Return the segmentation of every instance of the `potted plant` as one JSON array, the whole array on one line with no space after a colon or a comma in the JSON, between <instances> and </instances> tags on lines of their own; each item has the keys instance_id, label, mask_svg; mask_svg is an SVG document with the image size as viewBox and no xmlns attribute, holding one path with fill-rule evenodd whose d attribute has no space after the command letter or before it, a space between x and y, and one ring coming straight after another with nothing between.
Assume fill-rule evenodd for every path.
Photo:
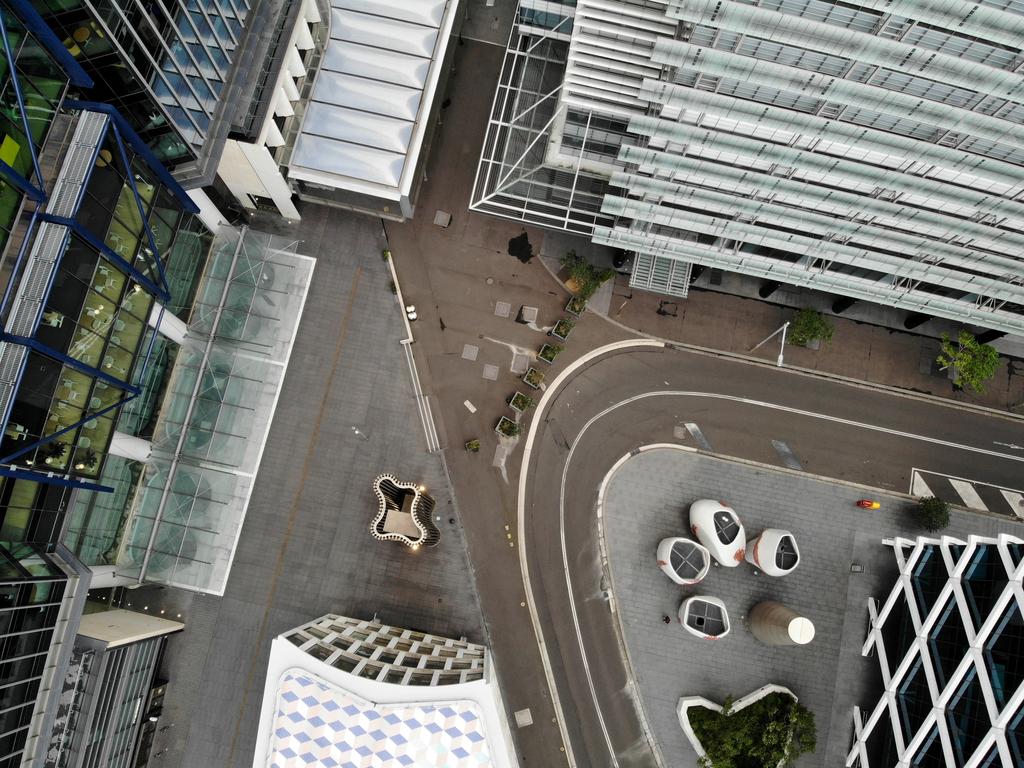
<instances>
[{"instance_id":1,"label":"potted plant","mask_svg":"<svg viewBox=\"0 0 1024 768\"><path fill-rule=\"evenodd\" d=\"M564 342L575 326L575 322L569 318L562 318L555 325L550 332L550 335Z\"/></svg>"},{"instance_id":2,"label":"potted plant","mask_svg":"<svg viewBox=\"0 0 1024 768\"><path fill-rule=\"evenodd\" d=\"M729 697L722 706L701 697L682 697L676 710L683 729L698 755L698 764L704 768L783 768L793 765L800 755L814 750L816 746L816 729L813 714L800 704L790 690L778 685L768 685L734 702Z\"/></svg>"},{"instance_id":3,"label":"potted plant","mask_svg":"<svg viewBox=\"0 0 1024 768\"><path fill-rule=\"evenodd\" d=\"M501 436L512 438L518 437L521 431L520 425L516 422L502 415L495 429L496 432Z\"/></svg>"},{"instance_id":4,"label":"potted plant","mask_svg":"<svg viewBox=\"0 0 1024 768\"><path fill-rule=\"evenodd\" d=\"M565 311L573 316L578 317L585 311L587 301L579 296L572 296L565 307Z\"/></svg>"},{"instance_id":5,"label":"potted plant","mask_svg":"<svg viewBox=\"0 0 1024 768\"><path fill-rule=\"evenodd\" d=\"M60 441L52 441L44 445L40 450L46 464L58 463L67 451L68 445Z\"/></svg>"},{"instance_id":6,"label":"potted plant","mask_svg":"<svg viewBox=\"0 0 1024 768\"><path fill-rule=\"evenodd\" d=\"M531 366L521 380L533 389L538 389L544 380L544 374Z\"/></svg>"},{"instance_id":7,"label":"potted plant","mask_svg":"<svg viewBox=\"0 0 1024 768\"><path fill-rule=\"evenodd\" d=\"M818 349L821 341L830 342L834 332L834 326L821 313L809 308L804 308L799 311L789 325L789 342L794 345Z\"/></svg>"},{"instance_id":8,"label":"potted plant","mask_svg":"<svg viewBox=\"0 0 1024 768\"><path fill-rule=\"evenodd\" d=\"M966 331L961 331L954 343L947 334L943 333L940 353L936 360L942 370L949 370L955 388L961 389L966 385L979 394L983 392L985 383L994 376L999 366L999 355L997 350L990 345L979 343L974 335Z\"/></svg>"},{"instance_id":9,"label":"potted plant","mask_svg":"<svg viewBox=\"0 0 1024 768\"><path fill-rule=\"evenodd\" d=\"M467 452L475 453L480 451L480 441L477 439L472 439L465 442L465 448Z\"/></svg>"},{"instance_id":10,"label":"potted plant","mask_svg":"<svg viewBox=\"0 0 1024 768\"><path fill-rule=\"evenodd\" d=\"M96 452L91 449L87 449L85 453L75 465L75 468L79 470L94 468L98 462L98 456Z\"/></svg>"},{"instance_id":11,"label":"potted plant","mask_svg":"<svg viewBox=\"0 0 1024 768\"><path fill-rule=\"evenodd\" d=\"M950 520L949 505L944 501L935 497L924 497L919 499L915 511L915 515L919 524L931 532L938 531L948 527Z\"/></svg>"},{"instance_id":12,"label":"potted plant","mask_svg":"<svg viewBox=\"0 0 1024 768\"><path fill-rule=\"evenodd\" d=\"M538 354L538 359L550 364L553 363L557 356L564 350L562 346L555 344L544 344L541 348Z\"/></svg>"},{"instance_id":13,"label":"potted plant","mask_svg":"<svg viewBox=\"0 0 1024 768\"><path fill-rule=\"evenodd\" d=\"M515 411L521 413L534 406L535 404L533 399L527 395L516 391L508 402L509 406Z\"/></svg>"},{"instance_id":14,"label":"potted plant","mask_svg":"<svg viewBox=\"0 0 1024 768\"><path fill-rule=\"evenodd\" d=\"M570 288L582 302L585 307L586 302L597 290L601 284L614 277L615 273L613 269L598 270L584 258L576 254L575 250L570 250L561 260L561 264L567 271L569 275L568 283Z\"/></svg>"}]
</instances>

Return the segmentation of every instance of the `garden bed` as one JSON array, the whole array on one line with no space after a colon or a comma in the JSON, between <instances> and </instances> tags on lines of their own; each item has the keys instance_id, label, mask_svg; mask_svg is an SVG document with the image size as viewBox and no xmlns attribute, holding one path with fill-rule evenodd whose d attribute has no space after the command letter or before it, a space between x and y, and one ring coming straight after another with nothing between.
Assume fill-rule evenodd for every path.
<instances>
[{"instance_id":1,"label":"garden bed","mask_svg":"<svg viewBox=\"0 0 1024 768\"><path fill-rule=\"evenodd\" d=\"M792 764L801 753L813 751L816 745L816 735L813 715L800 704L790 690L778 685L767 685L734 702L727 699L724 707L701 697L685 697L680 699L677 710L681 726L698 755L700 765L706 768L783 768Z\"/></svg>"},{"instance_id":2,"label":"garden bed","mask_svg":"<svg viewBox=\"0 0 1024 768\"><path fill-rule=\"evenodd\" d=\"M538 389L544 381L544 374L531 366L522 379L522 380L526 385L534 389Z\"/></svg>"},{"instance_id":3,"label":"garden bed","mask_svg":"<svg viewBox=\"0 0 1024 768\"><path fill-rule=\"evenodd\" d=\"M556 324L550 332L550 335L564 342L573 329L575 325L574 321L568 318L561 318Z\"/></svg>"},{"instance_id":4,"label":"garden bed","mask_svg":"<svg viewBox=\"0 0 1024 768\"><path fill-rule=\"evenodd\" d=\"M568 313L578 318L586 310L587 301L577 296L574 296L569 300L564 309Z\"/></svg>"},{"instance_id":5,"label":"garden bed","mask_svg":"<svg viewBox=\"0 0 1024 768\"><path fill-rule=\"evenodd\" d=\"M522 413L534 405L534 401L529 396L517 391L509 400L508 404L516 412Z\"/></svg>"},{"instance_id":6,"label":"garden bed","mask_svg":"<svg viewBox=\"0 0 1024 768\"><path fill-rule=\"evenodd\" d=\"M496 426L495 430L500 436L512 438L519 436L521 430L519 424L503 415Z\"/></svg>"},{"instance_id":7,"label":"garden bed","mask_svg":"<svg viewBox=\"0 0 1024 768\"><path fill-rule=\"evenodd\" d=\"M555 344L544 344L539 351L538 355L538 359L548 364L552 363L563 350L562 346Z\"/></svg>"}]
</instances>

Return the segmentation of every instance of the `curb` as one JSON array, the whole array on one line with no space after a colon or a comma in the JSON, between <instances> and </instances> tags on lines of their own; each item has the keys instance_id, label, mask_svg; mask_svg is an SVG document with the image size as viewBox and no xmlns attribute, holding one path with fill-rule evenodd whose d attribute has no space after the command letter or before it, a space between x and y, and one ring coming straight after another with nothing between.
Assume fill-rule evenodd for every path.
<instances>
[{"instance_id":1,"label":"curb","mask_svg":"<svg viewBox=\"0 0 1024 768\"><path fill-rule=\"evenodd\" d=\"M798 375L827 380L859 388L878 391L895 396L939 404L969 412L1000 417L1013 422L1024 422L1024 414L971 403L964 403L934 394L917 392L893 385L857 379L840 374L786 364L780 368ZM657 336L637 330L599 311L587 309L592 313L619 329L645 339L658 341L669 347L698 354L733 360L775 369L779 367L763 359L742 353L711 348ZM554 281L565 291L564 285L539 255L538 260Z\"/></svg>"}]
</instances>

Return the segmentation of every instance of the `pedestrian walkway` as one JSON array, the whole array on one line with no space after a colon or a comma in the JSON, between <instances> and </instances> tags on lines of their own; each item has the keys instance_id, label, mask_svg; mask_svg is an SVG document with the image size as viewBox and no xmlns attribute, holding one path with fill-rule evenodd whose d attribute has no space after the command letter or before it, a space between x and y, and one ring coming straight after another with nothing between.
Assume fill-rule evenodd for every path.
<instances>
[{"instance_id":1,"label":"pedestrian walkway","mask_svg":"<svg viewBox=\"0 0 1024 768\"><path fill-rule=\"evenodd\" d=\"M1000 487L974 480L921 470L914 468L909 492L914 496L919 497L933 496L952 504L975 510L1024 519L1024 491Z\"/></svg>"}]
</instances>

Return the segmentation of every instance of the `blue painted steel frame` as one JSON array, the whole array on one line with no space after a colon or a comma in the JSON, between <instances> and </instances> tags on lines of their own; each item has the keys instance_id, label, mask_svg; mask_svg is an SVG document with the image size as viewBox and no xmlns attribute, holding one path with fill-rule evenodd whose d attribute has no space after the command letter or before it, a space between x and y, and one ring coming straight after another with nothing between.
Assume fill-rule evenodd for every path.
<instances>
[{"instance_id":1,"label":"blue painted steel frame","mask_svg":"<svg viewBox=\"0 0 1024 768\"><path fill-rule=\"evenodd\" d=\"M75 359L33 338L19 336L0 331L0 339L25 346L35 351L83 373L91 377L100 379L107 383L124 390L138 393L138 389L127 382L110 375L100 370Z\"/></svg>"},{"instance_id":2,"label":"blue painted steel frame","mask_svg":"<svg viewBox=\"0 0 1024 768\"><path fill-rule=\"evenodd\" d=\"M80 88L93 88L94 82L90 77L71 55L60 40L27 0L3 0L25 26L47 50L67 74L71 83Z\"/></svg>"},{"instance_id":3,"label":"blue painted steel frame","mask_svg":"<svg viewBox=\"0 0 1024 768\"><path fill-rule=\"evenodd\" d=\"M3 38L4 53L7 63L11 84L14 90L22 126L28 146L27 150L31 158L34 171L38 186L19 174L5 162L0 162L0 168L5 176L35 200L40 202L46 199L46 194L43 189L42 175L29 123L27 118L21 86L17 74L14 57L9 40L6 25L3 20L4 15L0 14L0 34Z\"/></svg>"},{"instance_id":4,"label":"blue painted steel frame","mask_svg":"<svg viewBox=\"0 0 1024 768\"><path fill-rule=\"evenodd\" d=\"M128 261L108 246L93 233L82 226L77 220L44 213L39 216L44 221L62 225L66 227L109 260L117 265L161 301L165 302L170 300L170 295L168 290L156 284L148 277L139 271Z\"/></svg>"},{"instance_id":5,"label":"blue painted steel frame","mask_svg":"<svg viewBox=\"0 0 1024 768\"><path fill-rule=\"evenodd\" d=\"M134 150L143 157L150 169L156 174L159 179L177 198L187 212L194 214L199 213L199 208L132 128L116 108L108 104L70 99L66 99L63 105L67 108L102 112L110 117L119 135L128 141Z\"/></svg>"},{"instance_id":6,"label":"blue painted steel frame","mask_svg":"<svg viewBox=\"0 0 1024 768\"><path fill-rule=\"evenodd\" d=\"M7 466L0 466L0 475L17 479L25 479L37 482L65 487L71 487L104 492L113 492L114 488L50 472L36 472L20 467L11 465Z\"/></svg>"}]
</instances>

